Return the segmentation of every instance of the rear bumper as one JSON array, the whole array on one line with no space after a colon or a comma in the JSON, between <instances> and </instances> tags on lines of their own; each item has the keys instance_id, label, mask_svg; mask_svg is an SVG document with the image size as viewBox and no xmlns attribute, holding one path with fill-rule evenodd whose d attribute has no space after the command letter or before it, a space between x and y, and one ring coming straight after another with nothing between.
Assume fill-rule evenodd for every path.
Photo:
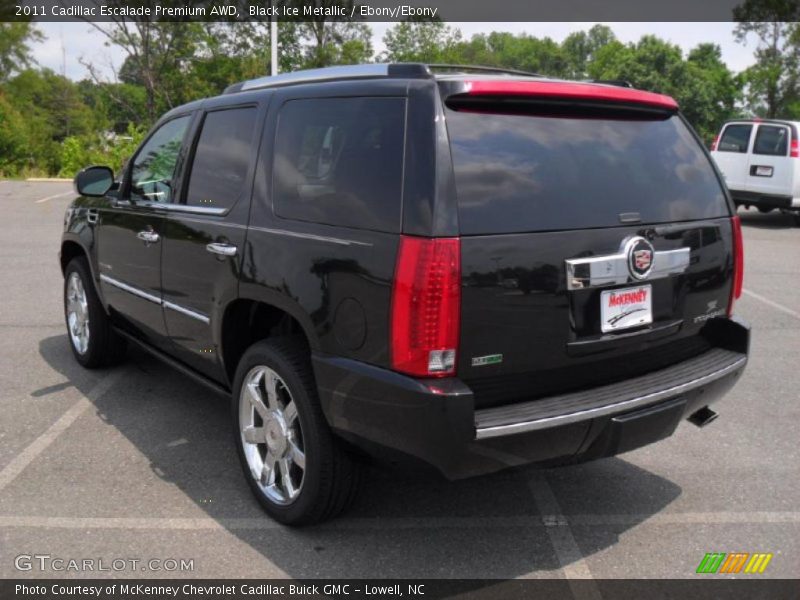
<instances>
[{"instance_id":1,"label":"rear bumper","mask_svg":"<svg viewBox=\"0 0 800 600\"><path fill-rule=\"evenodd\" d=\"M458 379L418 380L356 361L315 355L313 362L323 409L330 425L338 434L369 451L385 448L401 451L433 465L452 479L495 471L509 466L569 459L584 460L614 455L670 436L681 420L720 399L735 383L746 366L749 346L749 327L738 320L719 319L709 323L707 332L714 337L715 347L700 356L642 376L585 391L475 411L471 389Z\"/></svg>"},{"instance_id":2,"label":"rear bumper","mask_svg":"<svg viewBox=\"0 0 800 600\"><path fill-rule=\"evenodd\" d=\"M731 195L736 205L750 205L763 208L776 209L789 209L793 207L793 200L792 196L786 195L780 195L766 194L748 191L730 190Z\"/></svg>"}]
</instances>

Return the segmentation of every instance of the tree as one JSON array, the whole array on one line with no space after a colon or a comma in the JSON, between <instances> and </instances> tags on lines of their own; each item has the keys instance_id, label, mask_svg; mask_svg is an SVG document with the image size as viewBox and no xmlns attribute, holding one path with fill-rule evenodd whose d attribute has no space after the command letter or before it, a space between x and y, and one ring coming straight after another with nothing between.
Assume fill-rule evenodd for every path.
<instances>
[{"instance_id":1,"label":"tree","mask_svg":"<svg viewBox=\"0 0 800 600\"><path fill-rule=\"evenodd\" d=\"M734 19L739 22L734 32L738 43L746 44L749 35L753 34L758 41L754 54L757 63L748 68L743 74L747 87L747 104L751 112L771 118L792 116L791 112L800 97L800 82L798 72L800 68L800 18L800 5L794 0L747 0L734 10Z\"/></svg>"},{"instance_id":2,"label":"tree","mask_svg":"<svg viewBox=\"0 0 800 600\"><path fill-rule=\"evenodd\" d=\"M461 33L458 29L448 26L439 19L426 21L410 20L399 23L387 31L383 38L387 50L379 57L384 62L412 62L435 63L447 62L446 57L450 56L455 45L461 41Z\"/></svg>"},{"instance_id":3,"label":"tree","mask_svg":"<svg viewBox=\"0 0 800 600\"><path fill-rule=\"evenodd\" d=\"M566 77L573 79L584 79L588 77L588 67L598 50L616 40L616 36L608 26L597 24L588 31L574 32L566 37L561 46L565 56L567 64Z\"/></svg>"},{"instance_id":4,"label":"tree","mask_svg":"<svg viewBox=\"0 0 800 600\"><path fill-rule=\"evenodd\" d=\"M15 175L26 165L28 141L22 116L7 99L4 94L0 93L0 175Z\"/></svg>"},{"instance_id":5,"label":"tree","mask_svg":"<svg viewBox=\"0 0 800 600\"><path fill-rule=\"evenodd\" d=\"M54 173L59 169L59 144L68 136L85 134L96 129L103 124L98 121L98 115L94 114L83 102L77 85L68 79L45 69L38 71L30 69L22 72L4 85L4 89L11 104L16 107L25 107L24 122L26 137L30 146L28 152L35 167Z\"/></svg>"},{"instance_id":6,"label":"tree","mask_svg":"<svg viewBox=\"0 0 800 600\"><path fill-rule=\"evenodd\" d=\"M735 115L735 104L739 97L739 82L722 61L719 47L712 44L703 44L692 50L685 60L680 47L653 36L643 36L637 43L625 45L617 41L610 42L598 50L588 68L589 75L594 79L629 81L635 87L672 96L677 100L688 120L705 140L709 141L719 129L721 123Z\"/></svg>"},{"instance_id":7,"label":"tree","mask_svg":"<svg viewBox=\"0 0 800 600\"><path fill-rule=\"evenodd\" d=\"M106 44L118 46L125 52L126 57L117 75L118 79L124 83L140 85L144 88L146 99L145 103L146 117L151 124L165 110L181 104L187 96L186 73L190 68L203 31L201 22L153 22L148 19L127 20L119 18L109 22L86 21L106 38ZM95 82L100 83L99 70L93 61L83 62Z\"/></svg>"},{"instance_id":8,"label":"tree","mask_svg":"<svg viewBox=\"0 0 800 600\"><path fill-rule=\"evenodd\" d=\"M298 32L301 39L302 67L307 68L317 68L332 65L364 63L372 60L373 52L371 41L372 32L370 27L363 22L345 21L332 21L319 16L317 20L298 23ZM314 0L304 3L316 9L330 9L341 6L349 16L354 4L353 0Z\"/></svg>"},{"instance_id":9,"label":"tree","mask_svg":"<svg viewBox=\"0 0 800 600\"><path fill-rule=\"evenodd\" d=\"M34 62L31 55L30 43L41 41L45 37L28 22L0 22L0 83L7 80L11 76L31 66Z\"/></svg>"}]
</instances>

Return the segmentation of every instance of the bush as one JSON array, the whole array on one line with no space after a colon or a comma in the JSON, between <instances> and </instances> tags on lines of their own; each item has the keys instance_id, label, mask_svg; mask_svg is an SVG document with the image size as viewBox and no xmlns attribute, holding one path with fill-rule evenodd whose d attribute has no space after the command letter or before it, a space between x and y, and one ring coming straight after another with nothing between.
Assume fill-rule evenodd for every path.
<instances>
[{"instance_id":1,"label":"bush","mask_svg":"<svg viewBox=\"0 0 800 600\"><path fill-rule=\"evenodd\" d=\"M105 165L111 167L116 173L120 172L125 162L133 153L142 140L146 132L143 128L129 124L125 133L120 135L108 132L67 137L62 143L60 157L61 166L59 175L63 177L72 177L83 168L93 165Z\"/></svg>"},{"instance_id":2,"label":"bush","mask_svg":"<svg viewBox=\"0 0 800 600\"><path fill-rule=\"evenodd\" d=\"M27 158L26 150L28 142L23 119L19 112L0 93L0 175L15 176L24 168Z\"/></svg>"}]
</instances>

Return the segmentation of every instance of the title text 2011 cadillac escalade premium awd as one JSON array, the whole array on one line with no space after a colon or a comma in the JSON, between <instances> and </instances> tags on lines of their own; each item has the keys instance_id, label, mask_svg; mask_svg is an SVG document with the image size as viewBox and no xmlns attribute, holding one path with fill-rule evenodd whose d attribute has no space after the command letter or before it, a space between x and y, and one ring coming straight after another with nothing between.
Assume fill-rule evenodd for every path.
<instances>
[{"instance_id":1,"label":"title text 2011 cadillac escalade premium awd","mask_svg":"<svg viewBox=\"0 0 800 600\"><path fill-rule=\"evenodd\" d=\"M716 414L707 407L729 390L746 366L750 330L731 314L741 290L743 262L740 225L718 172L672 98L623 87L552 80L469 68L440 71L421 64L344 66L272 77L234 85L219 96L175 108L159 121L115 182L110 169L92 166L76 176L79 196L67 211L61 251L66 319L74 357L85 367L108 365L121 358L126 341L135 342L191 376L231 396L235 439L248 483L268 513L283 523L308 523L334 516L353 498L360 475L354 452L390 449L424 460L453 479L525 462L548 464L614 455L669 436L684 417L703 425Z\"/></svg>"}]
</instances>

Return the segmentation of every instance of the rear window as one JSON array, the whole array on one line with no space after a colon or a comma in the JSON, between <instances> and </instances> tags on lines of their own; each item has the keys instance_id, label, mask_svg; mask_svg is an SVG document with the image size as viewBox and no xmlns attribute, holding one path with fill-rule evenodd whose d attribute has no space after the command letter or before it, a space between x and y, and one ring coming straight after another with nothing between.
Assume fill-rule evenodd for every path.
<instances>
[{"instance_id":1,"label":"rear window","mask_svg":"<svg viewBox=\"0 0 800 600\"><path fill-rule=\"evenodd\" d=\"M460 229L463 234L509 233L619 226L624 213L637 213L641 223L655 223L719 217L729 214L724 194L709 160L699 144L679 117L632 119L576 118L473 113L448 110L447 117L458 196Z\"/></svg>"},{"instance_id":2,"label":"rear window","mask_svg":"<svg viewBox=\"0 0 800 600\"><path fill-rule=\"evenodd\" d=\"M757 132L753 151L754 154L775 156L786 156L788 151L788 129L780 126L760 125Z\"/></svg>"},{"instance_id":3,"label":"rear window","mask_svg":"<svg viewBox=\"0 0 800 600\"><path fill-rule=\"evenodd\" d=\"M725 129L717 147L717 151L722 152L746 153L748 148L749 141L752 130L752 125L740 125L728 125Z\"/></svg>"},{"instance_id":4,"label":"rear window","mask_svg":"<svg viewBox=\"0 0 800 600\"><path fill-rule=\"evenodd\" d=\"M275 213L284 218L341 226L391 232L399 231L403 172L405 102L403 98L383 97L379 98L334 98L293 100L286 103L280 110L274 150L273 189Z\"/></svg>"}]
</instances>

